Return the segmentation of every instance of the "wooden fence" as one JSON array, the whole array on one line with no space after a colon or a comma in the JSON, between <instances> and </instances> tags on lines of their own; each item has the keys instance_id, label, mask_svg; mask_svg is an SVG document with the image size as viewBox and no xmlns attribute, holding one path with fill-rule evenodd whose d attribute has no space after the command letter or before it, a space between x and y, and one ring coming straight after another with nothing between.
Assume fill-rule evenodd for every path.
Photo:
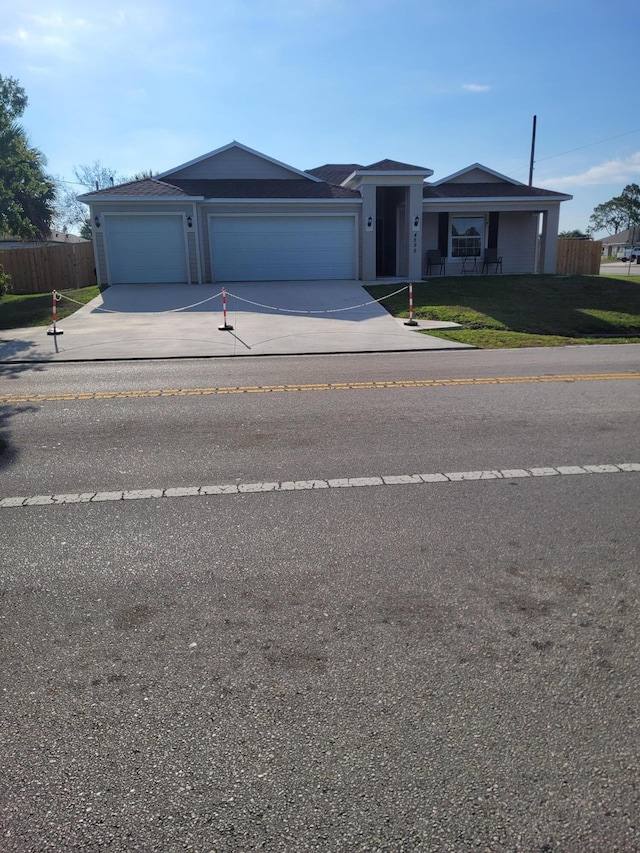
<instances>
[{"instance_id":1,"label":"wooden fence","mask_svg":"<svg viewBox=\"0 0 640 853\"><path fill-rule=\"evenodd\" d=\"M558 239L557 264L557 273L565 275L599 275L602 253L602 241L571 239Z\"/></svg>"},{"instance_id":2,"label":"wooden fence","mask_svg":"<svg viewBox=\"0 0 640 853\"><path fill-rule=\"evenodd\" d=\"M12 292L18 294L41 293L57 290L73 289L96 284L95 262L92 243L55 244L37 247L0 250L0 264L5 272L11 276L9 284Z\"/></svg>"}]
</instances>

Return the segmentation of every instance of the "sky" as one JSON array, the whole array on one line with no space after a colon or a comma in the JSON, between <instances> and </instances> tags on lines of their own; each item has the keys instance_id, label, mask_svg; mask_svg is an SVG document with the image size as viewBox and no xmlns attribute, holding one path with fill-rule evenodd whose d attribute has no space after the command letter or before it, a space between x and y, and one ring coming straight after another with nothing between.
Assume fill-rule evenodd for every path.
<instances>
[{"instance_id":1,"label":"sky","mask_svg":"<svg viewBox=\"0 0 640 853\"><path fill-rule=\"evenodd\" d=\"M389 158L430 168L436 181L477 162L524 183L528 183L533 115L538 116L533 184L573 195L561 208L560 230L587 229L593 208L619 194L628 183L640 183L640 111L638 104L640 2L620 0L610 6L593 0L283 0L20 0L0 0L0 76L18 79L30 101L21 121L32 143L46 156L50 175L72 183L74 167L99 162L126 177L149 169L158 174L236 140L301 170L329 163L370 163Z\"/></svg>"}]
</instances>

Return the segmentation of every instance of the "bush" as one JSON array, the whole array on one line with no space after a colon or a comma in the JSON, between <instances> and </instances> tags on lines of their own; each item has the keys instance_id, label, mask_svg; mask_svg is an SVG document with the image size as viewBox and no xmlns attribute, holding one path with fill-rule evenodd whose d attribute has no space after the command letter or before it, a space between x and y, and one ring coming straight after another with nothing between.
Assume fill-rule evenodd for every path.
<instances>
[{"instance_id":1,"label":"bush","mask_svg":"<svg viewBox=\"0 0 640 853\"><path fill-rule=\"evenodd\" d=\"M10 282L11 278L10 274L5 273L2 265L0 263L0 300L11 288Z\"/></svg>"}]
</instances>

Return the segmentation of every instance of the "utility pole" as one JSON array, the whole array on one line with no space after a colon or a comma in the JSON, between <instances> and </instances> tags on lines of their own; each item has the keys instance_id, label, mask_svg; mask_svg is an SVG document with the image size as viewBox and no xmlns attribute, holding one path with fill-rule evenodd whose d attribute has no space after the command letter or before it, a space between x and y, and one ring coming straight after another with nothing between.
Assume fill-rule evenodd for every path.
<instances>
[{"instance_id":1,"label":"utility pole","mask_svg":"<svg viewBox=\"0 0 640 853\"><path fill-rule=\"evenodd\" d=\"M529 186L532 186L533 176L534 162L535 148L536 130L537 116L534 114L533 121L532 135L531 150L530 160L529 177Z\"/></svg>"}]
</instances>

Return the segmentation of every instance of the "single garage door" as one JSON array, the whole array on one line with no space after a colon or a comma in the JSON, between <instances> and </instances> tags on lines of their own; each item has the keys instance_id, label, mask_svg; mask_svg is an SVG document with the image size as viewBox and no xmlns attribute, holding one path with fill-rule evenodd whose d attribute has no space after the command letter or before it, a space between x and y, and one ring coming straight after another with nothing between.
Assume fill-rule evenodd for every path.
<instances>
[{"instance_id":1,"label":"single garage door","mask_svg":"<svg viewBox=\"0 0 640 853\"><path fill-rule=\"evenodd\" d=\"M217 217L210 217L210 235L214 281L312 280L317 279L355 279L356 273L355 216L257 216Z\"/></svg>"},{"instance_id":2,"label":"single garage door","mask_svg":"<svg viewBox=\"0 0 640 853\"><path fill-rule=\"evenodd\" d=\"M188 279L183 221L181 215L132 215L128 216L110 215L105 217L110 279L111 284L148 283L186 283Z\"/></svg>"}]
</instances>

